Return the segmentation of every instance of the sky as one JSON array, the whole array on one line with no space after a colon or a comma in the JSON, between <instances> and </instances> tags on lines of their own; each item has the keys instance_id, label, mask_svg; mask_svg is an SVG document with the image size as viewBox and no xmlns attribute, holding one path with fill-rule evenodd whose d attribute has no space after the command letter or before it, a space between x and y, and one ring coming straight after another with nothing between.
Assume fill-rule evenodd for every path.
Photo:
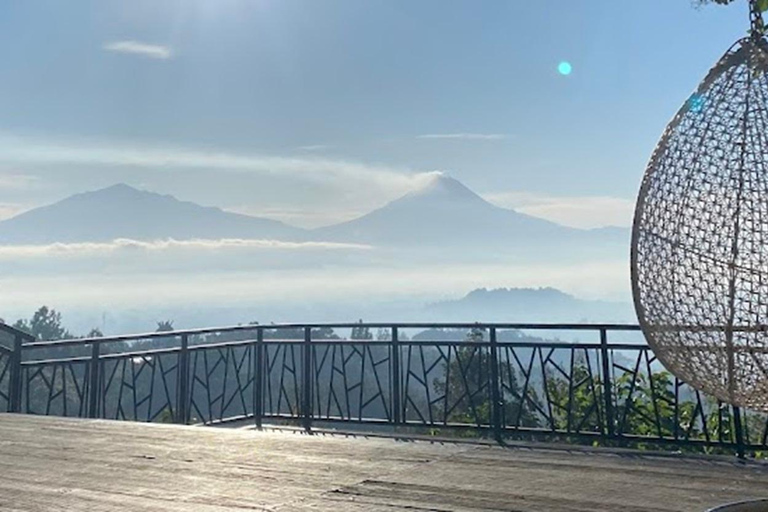
<instances>
[{"instance_id":1,"label":"sky","mask_svg":"<svg viewBox=\"0 0 768 512\"><path fill-rule=\"evenodd\" d=\"M665 125L718 58L747 28L746 1L727 7L693 8L689 0L614 1L432 0L94 0L10 0L0 4L0 219L84 191L122 182L196 202L311 227L353 218L418 186L425 172L445 171L494 203L577 227L629 224L635 195L644 167ZM569 76L559 73L563 61L572 64Z\"/></svg>"}]
</instances>

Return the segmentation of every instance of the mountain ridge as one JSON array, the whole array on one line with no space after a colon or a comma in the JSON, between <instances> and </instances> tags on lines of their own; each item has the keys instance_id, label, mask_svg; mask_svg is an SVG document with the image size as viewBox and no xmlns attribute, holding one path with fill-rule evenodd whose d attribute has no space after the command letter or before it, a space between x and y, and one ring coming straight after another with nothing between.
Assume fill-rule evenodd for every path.
<instances>
[{"instance_id":1,"label":"mountain ridge","mask_svg":"<svg viewBox=\"0 0 768 512\"><path fill-rule=\"evenodd\" d=\"M110 241L121 237L139 240L210 238L244 238L289 241L321 241L361 243L389 247L413 249L472 247L480 249L513 247L520 253L524 246L546 245L550 250L574 243L583 247L595 242L623 241L629 231L622 228L583 230L564 226L492 204L452 177L439 173L424 185L368 213L348 221L310 230L297 227L275 220L230 212L217 207L205 206L120 183L105 188L75 194L54 203L27 211L0 222L0 244L32 244Z\"/></svg>"},{"instance_id":2,"label":"mountain ridge","mask_svg":"<svg viewBox=\"0 0 768 512\"><path fill-rule=\"evenodd\" d=\"M414 244L431 245L461 245L471 241L500 241L503 236L523 236L528 238L563 237L581 231L491 204L457 180L442 174L434 177L432 181L419 189L410 192L364 215L348 221L313 230L325 239L336 241L341 240L365 243L384 242L390 245L410 245Z\"/></svg>"},{"instance_id":3,"label":"mountain ridge","mask_svg":"<svg viewBox=\"0 0 768 512\"><path fill-rule=\"evenodd\" d=\"M434 302L425 306L425 310L430 317L450 319L460 317L469 317L481 322L551 322L636 323L634 309L630 303L582 299L553 287L541 287L539 288L477 288L458 299Z\"/></svg>"},{"instance_id":4,"label":"mountain ridge","mask_svg":"<svg viewBox=\"0 0 768 512\"><path fill-rule=\"evenodd\" d=\"M0 222L0 244L17 243L46 243L97 242L125 238L141 240L176 238L176 239L241 237L254 238L276 238L286 240L302 239L307 235L305 231L278 221L229 212L216 207L204 206L188 201L181 201L173 196L137 189L122 182L102 189L74 194L54 203L33 209Z\"/></svg>"}]
</instances>

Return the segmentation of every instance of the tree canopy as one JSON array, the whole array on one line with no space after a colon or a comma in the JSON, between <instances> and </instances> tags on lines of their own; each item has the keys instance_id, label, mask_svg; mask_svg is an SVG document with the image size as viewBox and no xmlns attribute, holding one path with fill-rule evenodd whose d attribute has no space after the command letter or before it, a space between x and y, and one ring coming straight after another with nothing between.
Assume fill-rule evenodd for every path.
<instances>
[{"instance_id":1,"label":"tree canopy","mask_svg":"<svg viewBox=\"0 0 768 512\"><path fill-rule=\"evenodd\" d=\"M732 3L736 0L696 0L697 5L704 5L713 3L721 5L727 5ZM756 0L756 4L761 11L768 11L768 0Z\"/></svg>"},{"instance_id":2,"label":"tree canopy","mask_svg":"<svg viewBox=\"0 0 768 512\"><path fill-rule=\"evenodd\" d=\"M12 326L18 329L28 333L40 340L58 340L73 337L62 325L62 321L61 314L55 310L42 305L33 315L29 320L20 319Z\"/></svg>"}]
</instances>

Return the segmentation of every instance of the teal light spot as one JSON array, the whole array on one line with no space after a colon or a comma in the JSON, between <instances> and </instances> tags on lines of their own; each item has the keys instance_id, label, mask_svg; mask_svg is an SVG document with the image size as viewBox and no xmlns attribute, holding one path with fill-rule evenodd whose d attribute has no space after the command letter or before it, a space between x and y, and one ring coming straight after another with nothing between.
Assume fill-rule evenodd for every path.
<instances>
[{"instance_id":1,"label":"teal light spot","mask_svg":"<svg viewBox=\"0 0 768 512\"><path fill-rule=\"evenodd\" d=\"M561 75L565 76L570 75L572 71L572 64L566 61L563 61L559 63L558 67L558 71Z\"/></svg>"},{"instance_id":2,"label":"teal light spot","mask_svg":"<svg viewBox=\"0 0 768 512\"><path fill-rule=\"evenodd\" d=\"M697 113L701 112L705 105L705 101L706 101L704 97L698 94L693 94L689 100L689 110L692 112Z\"/></svg>"}]
</instances>

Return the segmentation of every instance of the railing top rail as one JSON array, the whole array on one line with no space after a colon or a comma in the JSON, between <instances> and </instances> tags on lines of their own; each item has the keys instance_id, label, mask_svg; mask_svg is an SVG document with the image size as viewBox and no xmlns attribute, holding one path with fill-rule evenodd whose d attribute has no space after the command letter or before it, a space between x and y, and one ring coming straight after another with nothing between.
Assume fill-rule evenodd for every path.
<instances>
[{"instance_id":1,"label":"railing top rail","mask_svg":"<svg viewBox=\"0 0 768 512\"><path fill-rule=\"evenodd\" d=\"M60 346L83 345L142 340L162 338L167 338L218 333L228 333L242 331L255 331L264 326L254 325L243 325L241 326L233 326L214 328L215 327L207 328L167 331L119 335L91 338L80 338L51 341L38 341L24 344L24 348L39 348Z\"/></svg>"},{"instance_id":2,"label":"railing top rail","mask_svg":"<svg viewBox=\"0 0 768 512\"><path fill-rule=\"evenodd\" d=\"M24 344L25 348L39 348L84 345L164 338L245 331L272 330L307 328L311 329L328 328L335 328L340 329L361 327L366 328L429 329L503 329L536 330L593 331L607 330L612 331L640 331L640 326L632 324L607 324L567 323L563 324L553 323L491 323L475 322L453 323L388 323L376 322L372 323L350 322L341 323L293 323L259 324L204 328L133 334L119 335L94 338L84 338L50 341L33 341ZM29 340L35 340L30 336L22 333Z\"/></svg>"},{"instance_id":3,"label":"railing top rail","mask_svg":"<svg viewBox=\"0 0 768 512\"><path fill-rule=\"evenodd\" d=\"M34 336L13 327L4 323L0 322L0 331L5 332L15 337L20 337L24 340L30 341L35 340Z\"/></svg>"}]
</instances>

